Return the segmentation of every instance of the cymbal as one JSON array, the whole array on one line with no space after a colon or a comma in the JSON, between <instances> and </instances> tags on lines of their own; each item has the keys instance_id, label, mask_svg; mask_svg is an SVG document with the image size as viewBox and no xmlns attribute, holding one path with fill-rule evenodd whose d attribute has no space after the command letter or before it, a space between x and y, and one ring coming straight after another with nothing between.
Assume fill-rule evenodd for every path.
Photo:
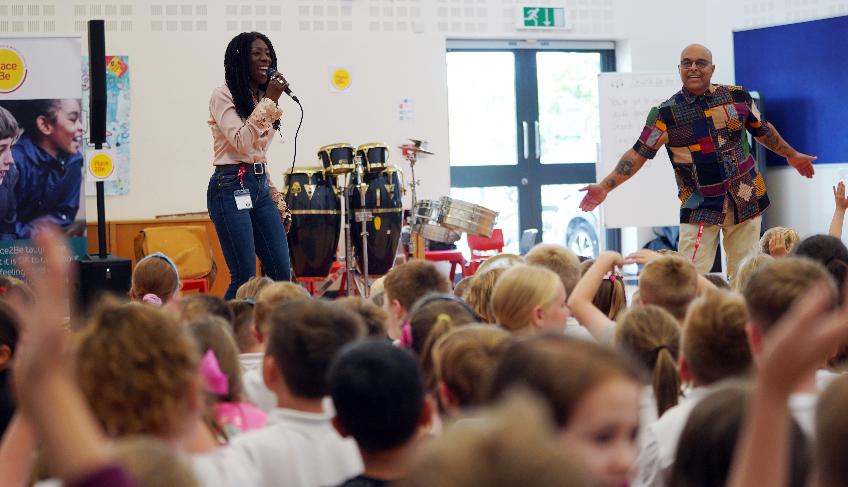
<instances>
[{"instance_id":1,"label":"cymbal","mask_svg":"<svg viewBox=\"0 0 848 487\"><path fill-rule=\"evenodd\" d=\"M423 154L434 155L434 153L414 145L406 144L398 147L405 152L412 153L419 153Z\"/></svg>"}]
</instances>

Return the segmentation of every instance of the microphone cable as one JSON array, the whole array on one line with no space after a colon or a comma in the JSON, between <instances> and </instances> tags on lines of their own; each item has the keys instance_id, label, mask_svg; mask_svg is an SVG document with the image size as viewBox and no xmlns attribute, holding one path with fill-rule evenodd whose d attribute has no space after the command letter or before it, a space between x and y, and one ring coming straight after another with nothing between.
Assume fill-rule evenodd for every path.
<instances>
[{"instance_id":1,"label":"microphone cable","mask_svg":"<svg viewBox=\"0 0 848 487\"><path fill-rule=\"evenodd\" d=\"M301 103L297 97L293 95L291 95L292 100L296 102L299 108L300 112L300 117L298 125L296 131L294 139L294 145L292 163L288 174L291 174L294 168L296 163L297 147L297 140L299 132L301 128L304 117L304 111ZM285 201L287 206L289 206L291 192L287 190L285 197ZM284 175L284 181L285 179L285 173Z\"/></svg>"}]
</instances>

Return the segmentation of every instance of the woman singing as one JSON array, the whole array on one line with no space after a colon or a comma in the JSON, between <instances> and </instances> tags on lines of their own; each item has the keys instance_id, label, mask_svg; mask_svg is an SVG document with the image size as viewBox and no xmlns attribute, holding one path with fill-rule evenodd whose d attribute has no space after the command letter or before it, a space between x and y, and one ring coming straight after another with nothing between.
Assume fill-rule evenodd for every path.
<instances>
[{"instance_id":1,"label":"woman singing","mask_svg":"<svg viewBox=\"0 0 848 487\"><path fill-rule=\"evenodd\" d=\"M269 67L277 68L277 58L270 40L260 32L240 33L231 40L226 50L224 61L226 83L213 91L210 101L210 125L214 141L214 161L215 171L209 182L207 194L208 211L214 225L232 278L224 299L233 299L239 286L255 275L255 258L258 254L264 273L275 280L291 280L288 245L284 228L276 203L279 198L266 170L266 153L280 122L281 111L276 103L288 84L278 73L269 79L267 72Z\"/></svg>"}]
</instances>

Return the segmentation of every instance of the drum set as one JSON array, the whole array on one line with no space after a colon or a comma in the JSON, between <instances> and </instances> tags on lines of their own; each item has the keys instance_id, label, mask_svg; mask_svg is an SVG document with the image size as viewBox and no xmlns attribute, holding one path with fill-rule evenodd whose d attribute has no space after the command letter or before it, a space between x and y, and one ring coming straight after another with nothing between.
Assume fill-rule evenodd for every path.
<instances>
[{"instance_id":1,"label":"drum set","mask_svg":"<svg viewBox=\"0 0 848 487\"><path fill-rule=\"evenodd\" d=\"M326 279L316 294L324 294L339 275L346 274L348 295L353 294L355 286L359 294L367 297L370 290L369 276L386 274L394 263L404 224L403 195L406 191L404 175L400 168L388 163L390 149L386 144L376 142L355 146L344 143L325 145L316 152L322 166L296 167L286 172L283 192L293 217L292 224L288 232L288 240L294 274L299 278ZM460 239L462 232L491 237L497 213L481 206L448 197L432 200L416 201L416 187L421 183L415 179L415 165L420 155L432 154L421 147L422 141L412 140L411 144L401 146L404 157L410 164L412 176L409 186L412 191L412 212L409 222L412 234L410 254L423 257L423 242L415 243L419 236L434 241L452 243ZM333 266L340 238L344 238L345 264L327 280ZM359 239L352 234L358 230Z\"/></svg>"}]
</instances>

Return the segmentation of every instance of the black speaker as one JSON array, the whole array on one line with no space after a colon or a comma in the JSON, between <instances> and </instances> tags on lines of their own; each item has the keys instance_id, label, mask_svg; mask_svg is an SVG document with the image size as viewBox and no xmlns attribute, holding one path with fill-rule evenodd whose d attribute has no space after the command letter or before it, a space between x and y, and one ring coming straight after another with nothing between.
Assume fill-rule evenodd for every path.
<instances>
[{"instance_id":1,"label":"black speaker","mask_svg":"<svg viewBox=\"0 0 848 487\"><path fill-rule=\"evenodd\" d=\"M118 296L127 297L131 284L132 265L129 259L108 255L104 258L94 255L87 255L77 261L77 282L75 283L77 310L84 313L104 294L113 294Z\"/></svg>"},{"instance_id":2,"label":"black speaker","mask_svg":"<svg viewBox=\"0 0 848 487\"><path fill-rule=\"evenodd\" d=\"M107 102L105 52L105 26L103 20L89 20L88 25L89 78L90 82L90 120L89 135L91 144L102 144L106 142L106 116Z\"/></svg>"}]
</instances>

